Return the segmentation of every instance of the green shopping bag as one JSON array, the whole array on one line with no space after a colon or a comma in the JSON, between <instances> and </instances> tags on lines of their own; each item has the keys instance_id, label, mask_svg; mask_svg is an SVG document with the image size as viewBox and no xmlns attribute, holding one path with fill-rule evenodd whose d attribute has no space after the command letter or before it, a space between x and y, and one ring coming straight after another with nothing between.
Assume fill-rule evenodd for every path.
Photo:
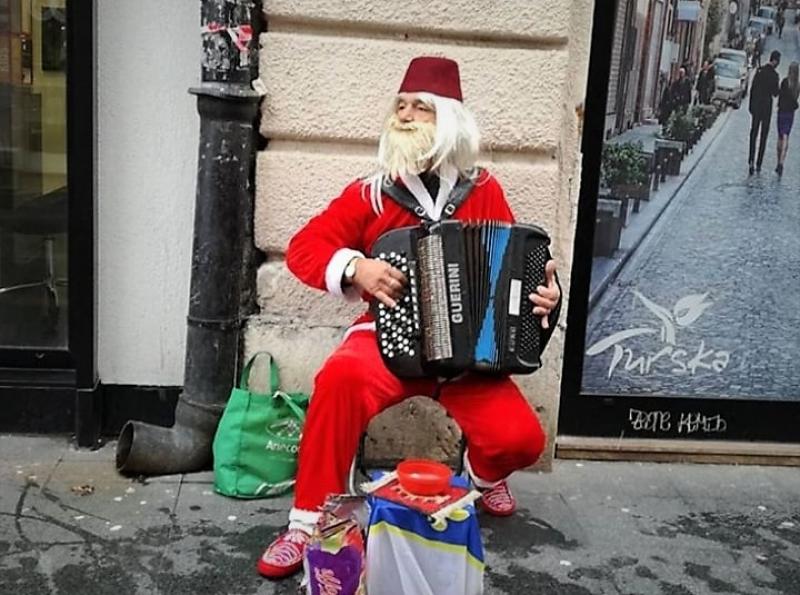
<instances>
[{"instance_id":1,"label":"green shopping bag","mask_svg":"<svg viewBox=\"0 0 800 595\"><path fill-rule=\"evenodd\" d=\"M239 387L234 387L219 423L212 445L215 490L223 495L241 498L259 498L280 495L292 489L297 467L298 446L309 398L307 394L280 392L277 365L267 352L260 352L253 355L243 368ZM248 385L251 368L257 357L262 354L268 356L270 361L270 394L261 394L251 392Z\"/></svg>"}]
</instances>

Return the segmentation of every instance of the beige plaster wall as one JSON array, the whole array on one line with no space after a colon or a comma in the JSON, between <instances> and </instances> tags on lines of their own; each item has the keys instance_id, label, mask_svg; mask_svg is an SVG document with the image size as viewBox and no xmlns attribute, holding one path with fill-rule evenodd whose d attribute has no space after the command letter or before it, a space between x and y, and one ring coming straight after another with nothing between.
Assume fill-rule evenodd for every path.
<instances>
[{"instance_id":1,"label":"beige plaster wall","mask_svg":"<svg viewBox=\"0 0 800 595\"><path fill-rule=\"evenodd\" d=\"M578 190L579 137L589 49L592 0L509 0L501 3L472 0L413 0L402 4L385 0L266 0L264 5L269 31L261 37L261 78L266 94L263 103L261 133L270 142L258 156L256 183L256 243L269 257L257 275L261 314L248 321L246 350L268 349L277 357L285 387L310 390L314 373L340 339L345 326L363 309L302 286L286 270L282 255L290 236L313 214L325 206L353 178L371 173L381 120L411 57L422 54L447 56L459 61L465 102L476 114L483 136L482 164L490 168L503 184L518 220L540 223L550 231L563 285L568 292ZM415 399L375 419L370 430L371 454L379 458L409 452L445 457L454 454L456 430L429 399ZM529 400L539 413L550 438L548 451L538 466L548 468L556 429L565 315L546 354L544 370L518 380Z\"/></svg>"}]
</instances>

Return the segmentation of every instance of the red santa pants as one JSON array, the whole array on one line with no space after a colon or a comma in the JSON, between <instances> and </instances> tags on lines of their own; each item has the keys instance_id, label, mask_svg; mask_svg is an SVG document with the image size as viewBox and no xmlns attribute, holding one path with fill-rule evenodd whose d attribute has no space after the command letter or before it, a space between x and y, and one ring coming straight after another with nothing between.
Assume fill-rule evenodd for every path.
<instances>
[{"instance_id":1,"label":"red santa pants","mask_svg":"<svg viewBox=\"0 0 800 595\"><path fill-rule=\"evenodd\" d=\"M350 334L326 361L317 375L300 445L294 505L297 510L316 511L328 494L345 492L346 480L362 434L373 416L409 397L419 395L432 396L437 388L436 379L399 379L386 368L380 356L374 331L358 330ZM535 463L544 448L545 435L534 412L512 380L506 377L494 378L474 375L443 384L438 400L460 427L467 439L469 464L473 474L482 480L492 482L505 478L514 471Z\"/></svg>"}]
</instances>

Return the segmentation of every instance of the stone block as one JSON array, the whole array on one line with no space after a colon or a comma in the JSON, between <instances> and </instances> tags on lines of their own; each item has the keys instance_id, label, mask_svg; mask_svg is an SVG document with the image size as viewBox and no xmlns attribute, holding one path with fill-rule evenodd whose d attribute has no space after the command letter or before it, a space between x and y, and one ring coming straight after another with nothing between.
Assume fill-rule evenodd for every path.
<instances>
[{"instance_id":1,"label":"stone block","mask_svg":"<svg viewBox=\"0 0 800 595\"><path fill-rule=\"evenodd\" d=\"M374 418L369 425L365 447L365 457L367 465L398 461L407 458L428 458L457 465L461 432L454 421L437 402L427 397L414 397L386 410Z\"/></svg>"},{"instance_id":2,"label":"stone block","mask_svg":"<svg viewBox=\"0 0 800 595\"><path fill-rule=\"evenodd\" d=\"M377 142L382 120L399 85L409 60L416 55L443 55L457 60L460 66L465 103L474 112L482 132L485 147L553 153L558 143L568 54L564 49L531 50L527 49L405 43L367 38L339 38L288 33L268 32L261 37L260 77L266 89L261 126L261 134L268 139L342 140L352 143Z\"/></svg>"},{"instance_id":3,"label":"stone block","mask_svg":"<svg viewBox=\"0 0 800 595\"><path fill-rule=\"evenodd\" d=\"M265 251L283 254L292 235L307 221L343 191L352 180L368 175L374 167L374 158L363 151L359 154L342 154L336 151L336 146L327 147L325 152L302 150L292 146L285 150L277 143L271 143L268 149L259 153L257 160L256 183L255 231L256 246ZM376 153L377 147L371 153Z\"/></svg>"},{"instance_id":4,"label":"stone block","mask_svg":"<svg viewBox=\"0 0 800 595\"><path fill-rule=\"evenodd\" d=\"M286 391L298 391L311 392L314 376L327 357L341 341L344 329L340 327L317 327L311 328L264 316L256 316L248 320L245 332L245 358L257 351L268 351L275 359L280 371L281 388ZM266 386L266 378L259 376L262 370L255 370L256 374L253 385L258 391Z\"/></svg>"},{"instance_id":5,"label":"stone block","mask_svg":"<svg viewBox=\"0 0 800 595\"><path fill-rule=\"evenodd\" d=\"M335 152L316 152L281 149L277 143L258 155L256 182L255 236L257 246L266 252L282 254L292 236L307 220L320 211L354 179L368 175L374 167L372 154L339 154ZM500 181L506 192L507 198L518 220L543 225L554 239L554 246L558 246L557 210L554 200L559 194L560 174L555 161L533 159L526 161L519 158L508 159L506 155L485 154L479 164L488 168ZM287 187L292 189L291 195L287 193Z\"/></svg>"},{"instance_id":6,"label":"stone block","mask_svg":"<svg viewBox=\"0 0 800 595\"><path fill-rule=\"evenodd\" d=\"M342 298L304 285L291 274L282 259L265 262L259 269L257 282L259 307L263 315L281 318L289 323L303 322L306 326L347 326L360 314L368 308L364 301L349 302Z\"/></svg>"},{"instance_id":7,"label":"stone block","mask_svg":"<svg viewBox=\"0 0 800 595\"><path fill-rule=\"evenodd\" d=\"M381 32L388 34L395 32L423 35L456 36L479 40L488 39L520 43L542 41L564 41L569 32L570 3L557 0L512 0L493 4L489 10L482 0L433 0L425 2L399 3L388 0L351 0L347 2L320 2L316 0L271 0L265 4L265 12L271 28L286 28L287 24L300 27L304 26L340 28L344 22L351 28L366 35Z\"/></svg>"}]
</instances>

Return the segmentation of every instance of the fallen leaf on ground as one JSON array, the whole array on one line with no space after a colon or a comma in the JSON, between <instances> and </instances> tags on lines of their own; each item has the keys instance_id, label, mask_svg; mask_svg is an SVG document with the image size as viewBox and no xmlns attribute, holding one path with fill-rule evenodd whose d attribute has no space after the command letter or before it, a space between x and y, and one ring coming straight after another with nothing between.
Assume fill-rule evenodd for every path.
<instances>
[{"instance_id":1,"label":"fallen leaf on ground","mask_svg":"<svg viewBox=\"0 0 800 595\"><path fill-rule=\"evenodd\" d=\"M81 496L89 495L93 493L95 489L93 485L87 484L83 484L85 485L80 485L72 486L71 489L72 492Z\"/></svg>"}]
</instances>

